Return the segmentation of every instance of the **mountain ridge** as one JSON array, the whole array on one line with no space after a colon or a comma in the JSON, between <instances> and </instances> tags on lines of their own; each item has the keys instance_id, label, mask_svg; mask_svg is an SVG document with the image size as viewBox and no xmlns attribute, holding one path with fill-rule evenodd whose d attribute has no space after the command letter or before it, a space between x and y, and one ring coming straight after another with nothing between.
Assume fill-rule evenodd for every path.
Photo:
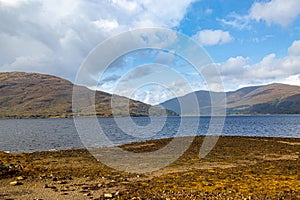
<instances>
[{"instance_id":1,"label":"mountain ridge","mask_svg":"<svg viewBox=\"0 0 300 200\"><path fill-rule=\"evenodd\" d=\"M210 93L214 96L220 95L219 101L220 105L226 101L226 114L295 114L300 114L300 86L297 86L279 83L273 83L266 85L245 87L234 91L229 91L224 93L220 92L210 92L205 90L201 90L190 93L178 98L173 98L159 104L159 106L169 109L173 110L181 115L180 107L178 99L183 103L192 101L189 99L194 93L197 97L198 101L198 105L191 105L193 106L197 106L200 108L200 115L210 115L211 108L211 104ZM199 114L199 113L192 112L188 113L183 114L185 115L195 115ZM226 96L226 100L222 96ZM192 110L191 108L186 110Z\"/></svg>"},{"instance_id":2,"label":"mountain ridge","mask_svg":"<svg viewBox=\"0 0 300 200\"><path fill-rule=\"evenodd\" d=\"M97 117L112 117L113 115L110 103L111 102L112 94L100 91L94 91L82 86L78 86L69 81L52 75L35 73L19 72L0 72L0 118L40 118L73 117L72 102L72 92L74 86L83 96L86 95L93 96L90 94L95 94L95 109ZM123 111L126 109L127 104L129 101L129 110L130 116L148 116L150 107L152 115L177 115L175 112L146 104L141 102L129 99L125 97L117 96L121 103L114 111L114 116L126 116L129 114ZM76 115L84 117L89 117L93 116L93 113L89 113L92 108L82 108L81 110L77 110ZM85 98L82 98L77 101L85 100Z\"/></svg>"}]
</instances>

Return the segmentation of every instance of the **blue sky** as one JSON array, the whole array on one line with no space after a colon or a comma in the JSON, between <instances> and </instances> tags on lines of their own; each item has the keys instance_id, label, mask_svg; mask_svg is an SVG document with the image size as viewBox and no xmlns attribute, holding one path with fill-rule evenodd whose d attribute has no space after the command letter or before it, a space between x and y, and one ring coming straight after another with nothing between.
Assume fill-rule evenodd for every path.
<instances>
[{"instance_id":1,"label":"blue sky","mask_svg":"<svg viewBox=\"0 0 300 200\"><path fill-rule=\"evenodd\" d=\"M300 0L204 0L147 0L143 1L123 0L7 0L0 0L0 72L17 71L36 72L56 75L74 82L80 67L91 51L100 43L121 33L139 28L159 27L173 30L186 35L202 46L211 58L218 70L225 90L234 90L245 86L266 84L276 82L300 85ZM190 83L192 90L207 89L204 79L196 73L192 66L188 66L186 62L171 52L164 51L144 50L122 56L111 65L103 77L95 77L99 80L97 85L86 85L91 88L98 89L113 93L118 92L115 87L126 80L138 80L148 81L161 79L165 81L164 85L154 84L143 85L140 81L135 82L142 85L132 92L124 95L132 98L154 104L175 96L169 88L174 88L181 96L190 91L182 86L182 80L176 80L163 70L159 73L160 67L156 65L144 67L140 66L158 61L174 70ZM216 91L221 88L211 86Z\"/></svg>"},{"instance_id":2,"label":"blue sky","mask_svg":"<svg viewBox=\"0 0 300 200\"><path fill-rule=\"evenodd\" d=\"M296 40L299 39L300 31L299 9L297 7L297 15L289 22L283 24L274 20L270 25L265 19L261 18L259 21L247 19L251 9L256 3L252 0L246 0L242 1L230 0L225 1L217 0L212 0L210 1L199 1L191 4L184 18L176 29L181 32L190 36L194 35L199 31L208 29L209 30L220 30L231 33L230 34L233 40L223 45L218 45L206 46L206 49L216 62L222 62L230 57L239 56L250 57L252 63L259 62L266 54L274 53L280 57L286 56L288 47ZM257 4L266 5L266 9L272 9L268 3L278 4L278 6L287 4L290 2L282 1L256 1ZM273 15L279 15L281 14L274 11ZM236 26L230 23L237 22ZM245 18L239 21L238 18Z\"/></svg>"}]
</instances>

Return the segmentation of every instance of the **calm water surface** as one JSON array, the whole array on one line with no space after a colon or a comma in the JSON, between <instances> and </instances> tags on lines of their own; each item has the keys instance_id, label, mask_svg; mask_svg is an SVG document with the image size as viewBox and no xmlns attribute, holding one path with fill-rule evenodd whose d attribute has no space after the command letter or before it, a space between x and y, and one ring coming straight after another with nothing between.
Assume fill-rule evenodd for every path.
<instances>
[{"instance_id":1,"label":"calm water surface","mask_svg":"<svg viewBox=\"0 0 300 200\"><path fill-rule=\"evenodd\" d=\"M0 151L7 151L15 153L57 149L83 148L83 145L75 127L73 119L12 119L8 120L0 120ZM223 130L219 135L230 136L249 136L272 137L285 137L300 138L300 115L270 115L268 116L230 116L226 118ZM123 123L121 118L120 120L121 126L126 128L126 131L120 129L113 119L108 118L98 119L99 123L107 136L115 145L150 139L172 137L176 135L181 121L181 117L169 117L164 124L162 129L158 132L150 127L156 127L155 124L160 124L163 119L159 117L153 118L151 122L148 117L133 118L135 124L141 127L148 126L150 123L155 126L150 126L145 131L149 132L149 137L137 137L127 132L131 132L136 133L138 130L127 124L125 118ZM211 117L188 117L184 126L182 135L189 135L189 130L198 126L196 122L200 119L199 127L197 129L197 135L206 135ZM85 143L92 147L97 147L106 146L108 145L96 139L98 134L92 133L85 137ZM91 122L91 119L84 119L87 125Z\"/></svg>"}]
</instances>

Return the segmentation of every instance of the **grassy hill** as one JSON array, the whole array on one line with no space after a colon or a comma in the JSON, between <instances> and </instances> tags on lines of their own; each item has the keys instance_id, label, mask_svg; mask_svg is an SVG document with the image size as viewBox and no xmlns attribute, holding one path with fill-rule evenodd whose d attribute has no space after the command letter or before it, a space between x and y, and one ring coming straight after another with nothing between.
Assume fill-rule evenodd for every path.
<instances>
[{"instance_id":1,"label":"grassy hill","mask_svg":"<svg viewBox=\"0 0 300 200\"><path fill-rule=\"evenodd\" d=\"M229 113L256 113L267 114L265 113L274 114L290 114L300 113L300 86L295 86L276 83L257 87L243 88L227 95L227 107ZM247 92L241 92L244 90L250 90Z\"/></svg>"},{"instance_id":2,"label":"grassy hill","mask_svg":"<svg viewBox=\"0 0 300 200\"><path fill-rule=\"evenodd\" d=\"M271 84L262 86L255 86L242 88L238 90L224 93L226 94L220 96L219 102L225 102L224 96L226 96L226 106L227 114L296 114L300 113L300 87L290 85L274 83L275 84ZM189 113L185 113L185 115L199 115L199 113L195 112L195 106L199 106L201 116L202 115L209 115L211 108L210 96L210 92L207 91L196 91L196 92L188 94L182 97L171 99L167 101L160 104L164 108L173 110L176 112L181 114L179 102L180 100L185 106L190 104L190 109L184 109ZM197 95L196 96L198 100L198 105L193 105L191 99L193 95ZM215 96L222 93L211 92Z\"/></svg>"},{"instance_id":3,"label":"grassy hill","mask_svg":"<svg viewBox=\"0 0 300 200\"><path fill-rule=\"evenodd\" d=\"M71 82L58 77L44 74L19 72L7 72L3 73L0 73L0 118L33 118L37 117L41 118L54 117L73 117L72 106L72 97L73 85ZM128 99L120 96L121 102L118 106L120 110L115 112L119 116L127 115L121 110L126 106L129 100L129 110L131 116L147 116L150 108L151 108L151 114L156 115L163 115L166 111L158 107L154 107L144 103ZM98 117L112 117L111 104L111 99L112 95L101 91L96 91L95 95L95 109ZM91 94L95 92L83 86L77 86L83 97L86 94ZM89 109L87 108L82 108L82 110L77 110L78 113L83 116L90 116ZM167 110L167 115L176 115L174 111Z\"/></svg>"}]
</instances>

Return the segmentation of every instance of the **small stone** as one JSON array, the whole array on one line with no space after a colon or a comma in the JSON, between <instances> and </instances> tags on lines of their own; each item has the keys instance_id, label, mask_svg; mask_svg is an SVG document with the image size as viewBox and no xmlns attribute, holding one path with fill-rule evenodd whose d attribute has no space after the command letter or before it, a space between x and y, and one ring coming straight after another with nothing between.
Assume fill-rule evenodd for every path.
<instances>
[{"instance_id":1,"label":"small stone","mask_svg":"<svg viewBox=\"0 0 300 200\"><path fill-rule=\"evenodd\" d=\"M12 181L14 182L10 182L11 187L12 186L23 185L23 183L19 181Z\"/></svg>"},{"instance_id":2,"label":"small stone","mask_svg":"<svg viewBox=\"0 0 300 200\"><path fill-rule=\"evenodd\" d=\"M16 180L20 180L19 181L26 179L22 176L20 176L16 178L18 179Z\"/></svg>"},{"instance_id":3,"label":"small stone","mask_svg":"<svg viewBox=\"0 0 300 200\"><path fill-rule=\"evenodd\" d=\"M104 198L113 198L113 194L109 193L105 193L104 196Z\"/></svg>"},{"instance_id":4,"label":"small stone","mask_svg":"<svg viewBox=\"0 0 300 200\"><path fill-rule=\"evenodd\" d=\"M46 184L45 183L44 188L50 188L56 190L54 189L58 189L54 186L50 186Z\"/></svg>"},{"instance_id":5,"label":"small stone","mask_svg":"<svg viewBox=\"0 0 300 200\"><path fill-rule=\"evenodd\" d=\"M48 175L44 174L39 177L40 179L44 179L48 177L46 176Z\"/></svg>"},{"instance_id":6,"label":"small stone","mask_svg":"<svg viewBox=\"0 0 300 200\"><path fill-rule=\"evenodd\" d=\"M67 177L66 177L63 179L69 180L73 180L73 178L69 176Z\"/></svg>"},{"instance_id":7,"label":"small stone","mask_svg":"<svg viewBox=\"0 0 300 200\"><path fill-rule=\"evenodd\" d=\"M83 195L85 196L91 196L91 193L87 193L85 194Z\"/></svg>"}]
</instances>

